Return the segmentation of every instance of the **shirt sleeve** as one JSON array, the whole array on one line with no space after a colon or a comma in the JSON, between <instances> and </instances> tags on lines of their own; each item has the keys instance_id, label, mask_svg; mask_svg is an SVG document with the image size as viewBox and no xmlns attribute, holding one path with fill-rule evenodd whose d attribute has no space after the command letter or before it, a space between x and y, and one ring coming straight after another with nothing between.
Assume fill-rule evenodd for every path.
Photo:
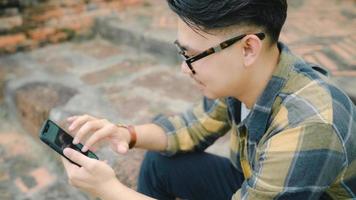
<instances>
[{"instance_id":1,"label":"shirt sleeve","mask_svg":"<svg viewBox=\"0 0 356 200\"><path fill-rule=\"evenodd\" d=\"M179 115L173 116L172 117L160 116L156 117L153 122L163 128L168 137L168 143L166 151L164 153L169 156L177 153L178 152L197 151L201 151L211 145L215 140L223 135L230 130L231 126L229 119L227 105L225 99L220 99L212 100L204 97L203 101L194 107Z\"/></svg>"},{"instance_id":2,"label":"shirt sleeve","mask_svg":"<svg viewBox=\"0 0 356 200\"><path fill-rule=\"evenodd\" d=\"M254 167L252 176L247 180L244 181L240 189L233 195L232 199L237 200L243 199L246 200L258 200L281 199L295 200L306 199L314 200L319 199L320 195L336 180L340 177L345 165L345 155L341 142L331 124L315 123L307 123L307 124L291 127L272 136L262 145L258 147L256 160L259 160Z\"/></svg>"}]
</instances>

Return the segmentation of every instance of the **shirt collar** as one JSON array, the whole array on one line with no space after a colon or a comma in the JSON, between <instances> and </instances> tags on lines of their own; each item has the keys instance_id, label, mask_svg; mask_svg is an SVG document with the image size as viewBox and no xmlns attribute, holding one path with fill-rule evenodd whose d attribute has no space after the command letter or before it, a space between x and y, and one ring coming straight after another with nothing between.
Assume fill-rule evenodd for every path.
<instances>
[{"instance_id":1,"label":"shirt collar","mask_svg":"<svg viewBox=\"0 0 356 200\"><path fill-rule=\"evenodd\" d=\"M271 78L266 87L260 96L251 110L248 116L242 121L240 125L244 125L247 129L249 134L249 140L258 142L265 132L267 128L268 121L271 115L272 107L274 103L276 98L285 84L290 74L291 69L293 68L296 63L304 62L302 59L292 54L288 47L282 43L278 42L278 47L280 51L280 55L277 67L273 73Z\"/></svg>"}]
</instances>

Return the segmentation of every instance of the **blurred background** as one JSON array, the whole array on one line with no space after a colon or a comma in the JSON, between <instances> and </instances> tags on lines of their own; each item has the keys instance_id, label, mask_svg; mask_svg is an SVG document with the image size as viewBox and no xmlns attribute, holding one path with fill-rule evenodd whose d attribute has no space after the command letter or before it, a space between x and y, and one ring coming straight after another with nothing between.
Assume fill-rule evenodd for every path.
<instances>
[{"instance_id":1,"label":"blurred background","mask_svg":"<svg viewBox=\"0 0 356 200\"><path fill-rule=\"evenodd\" d=\"M66 128L65 117L75 114L89 114L116 122L135 124L149 122L156 114L163 113L169 115L183 111L201 98L201 94L194 88L189 79L180 74L179 60L172 42L176 37L176 18L167 7L165 0L0 0L0 200L15 199L37 200L48 199L91 199L84 194L69 186L58 156L38 139L39 129L44 120L49 117ZM288 18L281 36L281 41L289 45L292 50L309 61L322 65L330 71L332 81L344 89L355 102L356 94L356 0L289 0L289 9ZM125 156L113 154L109 148L105 147L98 152L99 157L108 160L115 170L119 179L125 184L135 189L139 166L144 154L144 150L132 150ZM226 136L215 143L208 151L227 156Z\"/></svg>"}]
</instances>

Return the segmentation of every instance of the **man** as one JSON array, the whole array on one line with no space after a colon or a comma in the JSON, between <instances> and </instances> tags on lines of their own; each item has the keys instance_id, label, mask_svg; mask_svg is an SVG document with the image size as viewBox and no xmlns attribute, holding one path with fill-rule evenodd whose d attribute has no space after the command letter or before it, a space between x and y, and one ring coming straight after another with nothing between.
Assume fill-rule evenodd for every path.
<instances>
[{"instance_id":1,"label":"man","mask_svg":"<svg viewBox=\"0 0 356 200\"><path fill-rule=\"evenodd\" d=\"M139 175L138 193L123 186L115 177L113 170L103 162L90 159L70 149L65 149L65 155L82 166L82 169L63 159L71 184L104 199L145 199L150 197L160 199L245 199L354 199L356 194L356 107L342 91L328 82L323 69L307 63L291 53L286 46L278 41L279 35L286 18L287 10L286 0L167 0L170 7L179 17L177 47L184 60L181 67L183 72L192 78L205 96L201 104L181 115L170 117L158 116L152 124L134 126L115 125L103 119L97 119L91 116L75 116L68 119L70 125L69 129L75 137L74 143L85 142L84 152L100 140L107 139L116 152L123 153L133 147L151 150L147 153ZM203 152L209 145L231 129L231 139L230 143L231 155L230 160ZM241 116L242 111L250 112L246 117ZM82 139L90 134L88 141Z\"/></svg>"}]
</instances>

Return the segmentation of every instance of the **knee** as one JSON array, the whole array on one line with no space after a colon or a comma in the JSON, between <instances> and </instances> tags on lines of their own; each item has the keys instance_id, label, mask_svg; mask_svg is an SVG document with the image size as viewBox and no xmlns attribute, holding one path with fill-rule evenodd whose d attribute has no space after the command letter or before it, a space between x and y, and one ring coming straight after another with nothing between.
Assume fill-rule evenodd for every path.
<instances>
[{"instance_id":1,"label":"knee","mask_svg":"<svg viewBox=\"0 0 356 200\"><path fill-rule=\"evenodd\" d=\"M169 197L166 183L168 172L169 167L171 165L168 158L156 152L148 151L145 155L144 159L142 163L139 175L138 180L137 190L142 193L155 198L160 199L173 199Z\"/></svg>"},{"instance_id":2,"label":"knee","mask_svg":"<svg viewBox=\"0 0 356 200\"><path fill-rule=\"evenodd\" d=\"M158 152L156 152L148 151L145 155L144 159L141 165L140 174L141 177L145 177L165 179L168 176L175 170L175 166L177 161L174 157L169 157L165 156Z\"/></svg>"},{"instance_id":3,"label":"knee","mask_svg":"<svg viewBox=\"0 0 356 200\"><path fill-rule=\"evenodd\" d=\"M167 158L159 153L158 152L148 151L145 155L144 159L141 166L141 171L146 171L151 169L155 169L158 167L163 167L165 162L166 163L167 163L166 160Z\"/></svg>"},{"instance_id":4,"label":"knee","mask_svg":"<svg viewBox=\"0 0 356 200\"><path fill-rule=\"evenodd\" d=\"M168 168L167 167L166 157L157 152L148 151L145 155L144 159L141 165L140 171L138 179L139 188L141 189L150 185L153 187L153 185L157 185L159 181L157 180L161 180L167 173L166 173Z\"/></svg>"}]
</instances>

